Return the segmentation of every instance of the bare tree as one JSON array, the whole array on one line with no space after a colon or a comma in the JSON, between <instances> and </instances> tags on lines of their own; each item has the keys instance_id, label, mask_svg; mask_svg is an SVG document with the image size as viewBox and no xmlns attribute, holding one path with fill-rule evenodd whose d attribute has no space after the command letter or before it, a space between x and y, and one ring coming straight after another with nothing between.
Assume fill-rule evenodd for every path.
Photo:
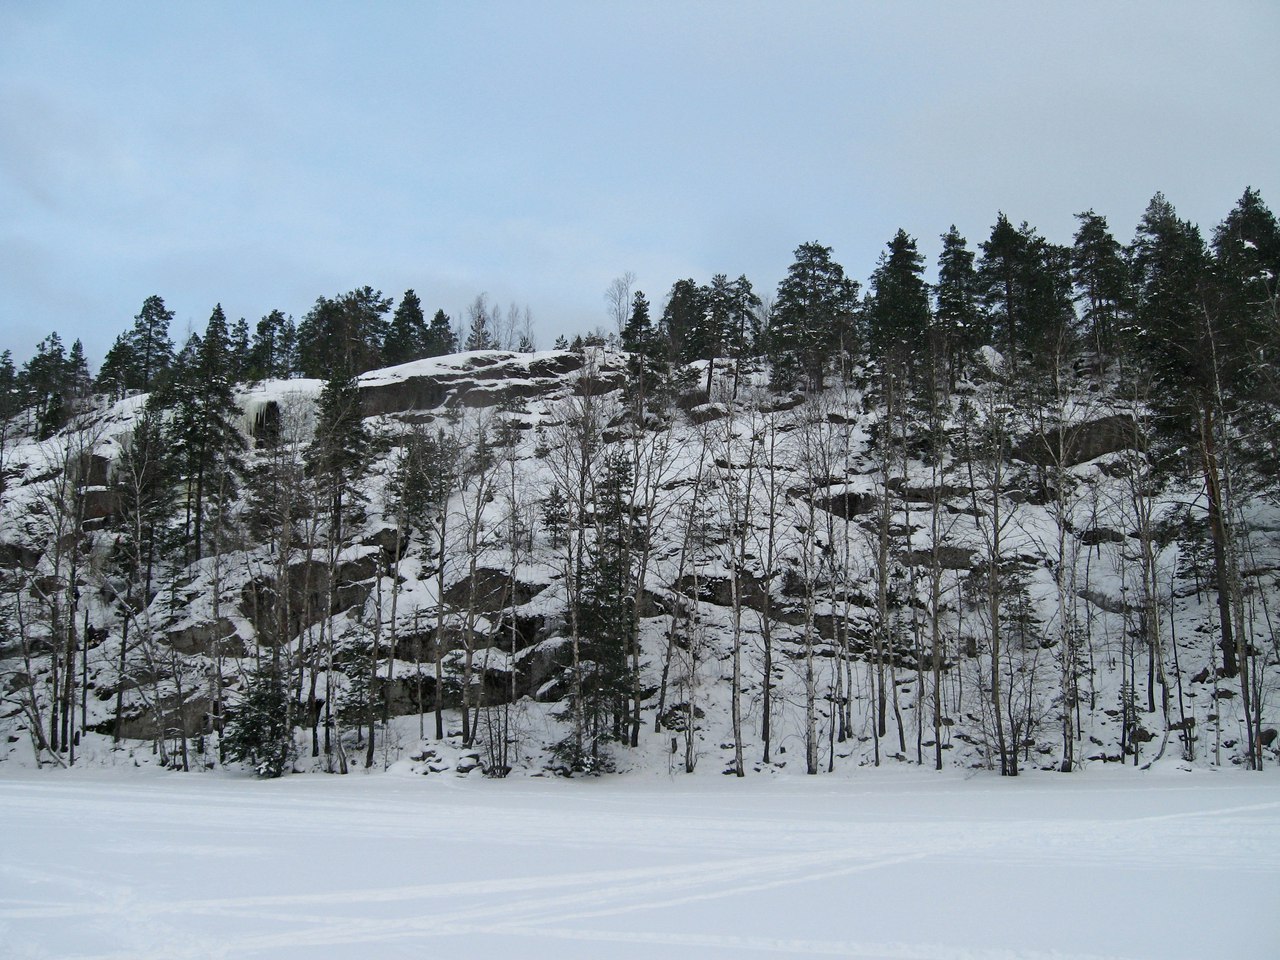
<instances>
[{"instance_id":1,"label":"bare tree","mask_svg":"<svg viewBox=\"0 0 1280 960\"><path fill-rule=\"evenodd\" d=\"M632 291L636 278L634 272L628 271L616 277L611 281L604 294L609 319L612 323L614 334L620 337L628 318L632 299Z\"/></svg>"}]
</instances>

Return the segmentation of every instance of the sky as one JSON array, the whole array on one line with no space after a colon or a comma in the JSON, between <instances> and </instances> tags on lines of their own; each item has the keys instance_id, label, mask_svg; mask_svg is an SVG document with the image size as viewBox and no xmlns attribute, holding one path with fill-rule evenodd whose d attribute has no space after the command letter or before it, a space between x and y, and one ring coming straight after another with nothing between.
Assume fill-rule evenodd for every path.
<instances>
[{"instance_id":1,"label":"sky","mask_svg":"<svg viewBox=\"0 0 1280 960\"><path fill-rule=\"evenodd\" d=\"M1078 211L1096 209L1125 242L1156 190L1209 233L1250 185L1280 209L1280 126L1273 115L1280 82L1280 4L1269 2L892 3L818 2L266 3L153 4L8 0L0 5L0 341L21 362L49 331L83 342L93 365L153 293L175 310L174 340L203 327L215 303L252 323L276 307L300 318L316 300L368 284L397 299L413 287L427 308L459 316L476 295L529 307L540 344L609 324L604 290L626 271L658 306L675 279L745 274L762 294L774 291L801 243L818 240L862 282L898 227L916 237L930 262L951 223L977 247L1001 211L1057 242L1070 243Z\"/></svg>"}]
</instances>

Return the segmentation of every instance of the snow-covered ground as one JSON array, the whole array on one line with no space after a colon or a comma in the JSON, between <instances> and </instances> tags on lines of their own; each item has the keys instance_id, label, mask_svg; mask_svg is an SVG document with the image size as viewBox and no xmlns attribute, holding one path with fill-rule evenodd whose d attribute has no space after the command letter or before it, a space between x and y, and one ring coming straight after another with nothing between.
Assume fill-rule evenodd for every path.
<instances>
[{"instance_id":1,"label":"snow-covered ground","mask_svg":"<svg viewBox=\"0 0 1280 960\"><path fill-rule=\"evenodd\" d=\"M958 960L1025 957L1273 958L1280 955L1280 773L1095 770L1072 776L1035 774L1014 780L955 772L869 771L849 779L622 776L597 780L522 779L505 782L406 774L289 777L276 781L151 771L17 771L0 780L4 843L0 866L0 956L15 958L383 958L394 957L717 958L770 954Z\"/></svg>"}]
</instances>

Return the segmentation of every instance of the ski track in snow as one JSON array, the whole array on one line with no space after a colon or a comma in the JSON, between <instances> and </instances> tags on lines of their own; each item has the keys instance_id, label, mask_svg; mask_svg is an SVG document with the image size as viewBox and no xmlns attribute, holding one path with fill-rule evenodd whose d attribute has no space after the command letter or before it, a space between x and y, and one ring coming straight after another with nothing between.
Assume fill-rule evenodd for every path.
<instances>
[{"instance_id":1,"label":"ski track in snow","mask_svg":"<svg viewBox=\"0 0 1280 960\"><path fill-rule=\"evenodd\" d=\"M1184 787L1175 781L1138 784L1134 789L1058 790L1054 781L1021 797L981 784L880 792L845 783L839 791L662 791L652 785L489 785L297 778L280 789L245 781L181 778L98 781L66 777L0 782L0 801L10 828L10 853L0 864L0 956L105 960L420 956L437 948L458 956L738 956L755 953L930 960L1078 960L1194 956L1190 945L1155 928L1110 950L1091 925L1144 928L1144 915L1191 886L1206 898L1203 916L1220 918L1209 943L1228 935L1235 887L1266 892L1280 876L1280 809L1274 776ZM1026 897L1025 909L1097 910L1113 887L1136 898L1113 917L1082 917L1079 942L1039 941L1034 923L1001 930L1020 908L993 902L982 916L982 883L1004 883L992 896ZM940 883L964 904L953 943L940 920L913 938L912 922L929 916L918 892ZM1222 955L1267 957L1280 943L1274 911L1247 919L1256 929ZM903 906L892 922L858 913L866 895ZM378 883L386 873L430 876L424 883ZM317 859L314 869L288 872L300 850Z\"/></svg>"}]
</instances>

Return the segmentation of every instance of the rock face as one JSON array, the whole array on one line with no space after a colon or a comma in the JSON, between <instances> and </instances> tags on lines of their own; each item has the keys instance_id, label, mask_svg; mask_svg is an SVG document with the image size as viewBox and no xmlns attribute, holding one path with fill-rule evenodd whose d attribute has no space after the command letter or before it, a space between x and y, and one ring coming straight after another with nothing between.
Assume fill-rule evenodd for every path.
<instances>
[{"instance_id":1,"label":"rock face","mask_svg":"<svg viewBox=\"0 0 1280 960\"><path fill-rule=\"evenodd\" d=\"M331 597L328 566L320 560L300 561L289 566L288 581L287 630L290 637L334 614L364 604L372 590L372 581L377 571L377 556L371 552L341 561L337 566ZM244 616L253 624L260 642L270 646L280 642L278 620L281 613L279 587L269 576L263 575L248 581L241 592L240 606Z\"/></svg>"},{"instance_id":2,"label":"rock face","mask_svg":"<svg viewBox=\"0 0 1280 960\"><path fill-rule=\"evenodd\" d=\"M1046 435L1027 437L1014 449L1014 456L1021 460L1041 466L1054 466L1061 455L1061 466L1072 466L1087 462L1103 455L1142 446L1141 435L1133 418L1122 413L1047 431Z\"/></svg>"},{"instance_id":3,"label":"rock face","mask_svg":"<svg viewBox=\"0 0 1280 960\"><path fill-rule=\"evenodd\" d=\"M452 406L485 408L547 396L570 389L578 393L611 391L625 384L626 371L616 360L567 351L524 354L495 351L479 351L405 364L364 375L359 382L363 413L369 416L425 411Z\"/></svg>"},{"instance_id":4,"label":"rock face","mask_svg":"<svg viewBox=\"0 0 1280 960\"><path fill-rule=\"evenodd\" d=\"M459 610L474 602L474 608L477 612L492 613L500 611L510 606L521 606L535 597L545 588L545 584L535 584L514 580L505 572L489 568L480 568L475 571L474 581L470 577L457 581L445 590L445 600L451 606Z\"/></svg>"}]
</instances>

